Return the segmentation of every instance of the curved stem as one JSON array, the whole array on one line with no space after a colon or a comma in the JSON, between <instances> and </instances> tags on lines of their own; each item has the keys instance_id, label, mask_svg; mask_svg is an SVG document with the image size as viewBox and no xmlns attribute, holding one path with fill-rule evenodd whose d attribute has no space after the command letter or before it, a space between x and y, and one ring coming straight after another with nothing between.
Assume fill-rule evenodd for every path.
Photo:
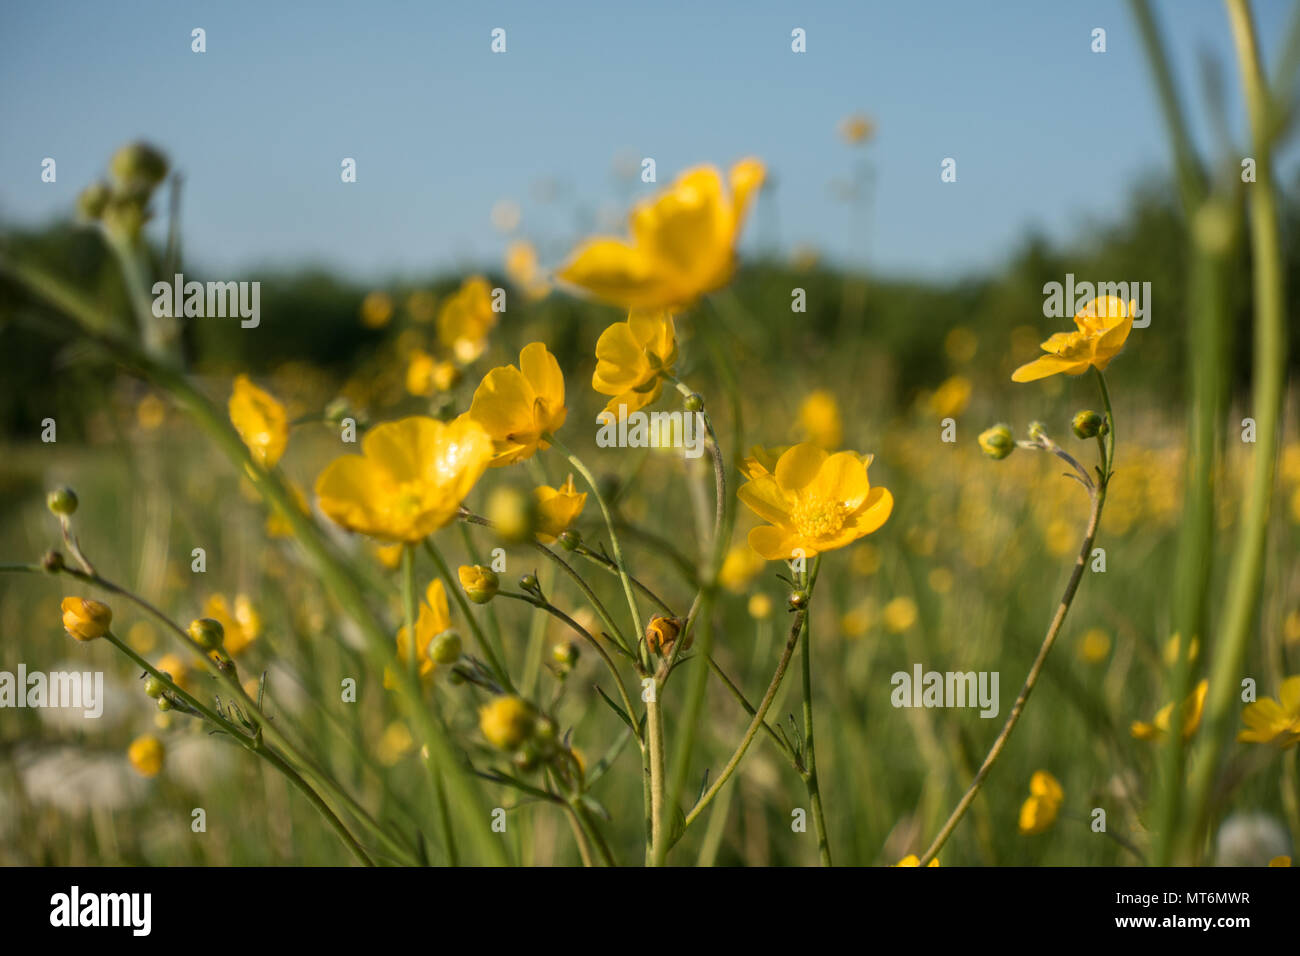
<instances>
[{"instance_id":1,"label":"curved stem","mask_svg":"<svg viewBox=\"0 0 1300 956\"><path fill-rule=\"evenodd\" d=\"M1048 655L1059 633L1081 580L1098 527L1108 483L1104 480L1090 492L1092 507L1080 551L1060 602L1024 684L1003 727L967 790L920 861L919 866L926 866L937 855L969 808L1010 737L1038 680Z\"/></svg>"}]
</instances>

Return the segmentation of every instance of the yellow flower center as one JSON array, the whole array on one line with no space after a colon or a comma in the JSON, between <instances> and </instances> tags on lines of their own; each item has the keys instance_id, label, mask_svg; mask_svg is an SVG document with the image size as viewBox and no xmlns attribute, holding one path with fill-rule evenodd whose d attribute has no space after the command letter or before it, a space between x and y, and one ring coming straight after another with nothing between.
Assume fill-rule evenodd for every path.
<instances>
[{"instance_id":1,"label":"yellow flower center","mask_svg":"<svg viewBox=\"0 0 1300 956\"><path fill-rule=\"evenodd\" d=\"M791 512L791 517L795 528L803 538L819 538L834 535L840 531L849 513L848 507L839 501L810 497L797 502Z\"/></svg>"},{"instance_id":2,"label":"yellow flower center","mask_svg":"<svg viewBox=\"0 0 1300 956\"><path fill-rule=\"evenodd\" d=\"M426 501L427 483L420 481L408 481L400 484L394 500L394 507L396 512L405 517L413 516L426 510Z\"/></svg>"}]
</instances>

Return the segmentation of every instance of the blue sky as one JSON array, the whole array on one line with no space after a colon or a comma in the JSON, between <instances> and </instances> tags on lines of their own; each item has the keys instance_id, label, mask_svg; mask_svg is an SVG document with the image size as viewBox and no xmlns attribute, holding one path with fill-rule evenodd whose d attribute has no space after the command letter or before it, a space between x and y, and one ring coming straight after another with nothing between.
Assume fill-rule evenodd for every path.
<instances>
[{"instance_id":1,"label":"blue sky","mask_svg":"<svg viewBox=\"0 0 1300 956\"><path fill-rule=\"evenodd\" d=\"M661 183L688 165L757 155L778 181L749 228L746 243L812 244L834 259L863 259L891 272L941 277L998 265L1032 226L1056 238L1120 215L1134 182L1169 165L1163 129L1128 8L1124 2L710 2L308 3L97 1L5 4L0 24L0 223L39 223L65 213L121 141L141 136L165 148L185 176L184 237L188 261L211 273L240 277L257 266L320 263L349 276L376 279L499 262L505 240L490 222L491 207L502 198L520 203L523 233L556 242L653 188L637 182L620 187L611 170L616 156L655 157ZM1220 0L1185 0L1156 6L1202 144L1210 145L1198 54L1214 54L1223 64L1234 131L1243 132L1231 42ZM869 244L830 184L847 178L865 154L876 171ZM1281 0L1256 0L1255 9L1266 54L1277 50L1291 8ZM835 136L839 119L856 110L874 117L879 134L864 155ZM342 185L338 166L345 155L358 161L358 183ZM48 155L58 162L56 184L40 183L40 162ZM940 183L942 158L958 159L958 183ZM1089 52L1092 28L1106 28L1108 53ZM507 53L490 53L490 30L507 30ZM190 52L190 29L207 31L207 53ZM807 30L807 53L789 50L793 27ZM559 199L540 201L539 182L557 184Z\"/></svg>"}]
</instances>

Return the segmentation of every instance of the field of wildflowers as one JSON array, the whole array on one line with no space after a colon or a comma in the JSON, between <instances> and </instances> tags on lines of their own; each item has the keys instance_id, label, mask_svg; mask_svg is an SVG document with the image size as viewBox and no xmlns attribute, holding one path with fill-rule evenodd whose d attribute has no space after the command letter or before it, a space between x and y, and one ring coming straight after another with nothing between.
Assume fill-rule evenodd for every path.
<instances>
[{"instance_id":1,"label":"field of wildflowers","mask_svg":"<svg viewBox=\"0 0 1300 956\"><path fill-rule=\"evenodd\" d=\"M1300 407L1285 343L1294 330L1296 190L1275 180L1270 158L1293 128L1294 78L1265 76L1247 3L1227 2L1252 141L1198 157L1147 5L1133 4L1167 120L1175 169L1113 234L1065 250L1031 246L1003 275L941 288L822 265L812 252L742 261L736 251L772 173L758 156L694 165L632 202L622 234L577 236L554 258L517 233L499 269L363 290L310 273L271 279L256 293L182 281L167 208L176 183L165 147L124 144L57 230L7 235L0 256L5 432L0 531L0 864L986 865L1289 864L1300 827ZM60 674L103 673L96 699L59 707ZM1045 317L1043 294L1067 273L1083 277L1058 318ZM839 128L845 151L869 150L875 124L855 114ZM1156 287L1159 310L1137 292L1109 295L1100 281L1136 275Z\"/></svg>"}]
</instances>

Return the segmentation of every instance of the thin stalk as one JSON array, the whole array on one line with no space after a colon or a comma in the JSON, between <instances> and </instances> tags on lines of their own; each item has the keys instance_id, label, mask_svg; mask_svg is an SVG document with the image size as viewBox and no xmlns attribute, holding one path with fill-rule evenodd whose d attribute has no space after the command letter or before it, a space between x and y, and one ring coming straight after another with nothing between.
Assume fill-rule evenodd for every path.
<instances>
[{"instance_id":1,"label":"thin stalk","mask_svg":"<svg viewBox=\"0 0 1300 956\"><path fill-rule=\"evenodd\" d=\"M819 861L823 867L833 866L829 848L829 842L816 764L811 672L811 644L810 623L805 621L805 638L801 652L802 690L803 698L804 742L802 754L804 769L802 775L810 800L818 844ZM815 560L810 581L807 587L809 604L822 559L819 554Z\"/></svg>"},{"instance_id":2,"label":"thin stalk","mask_svg":"<svg viewBox=\"0 0 1300 956\"><path fill-rule=\"evenodd\" d=\"M1038 653L1032 664L1022 688L1004 725L967 790L919 862L919 866L925 866L935 858L967 811L1008 741L1040 676L1048 656L1060 631L1082 579L1099 524L1109 479L1104 473L1102 479L1097 485L1088 488L1091 500L1091 511L1078 556L1057 609L1053 617ZM1111 415L1107 399L1107 417Z\"/></svg>"},{"instance_id":3,"label":"thin stalk","mask_svg":"<svg viewBox=\"0 0 1300 956\"><path fill-rule=\"evenodd\" d=\"M1268 524L1273 492L1287 348L1284 273L1276 195L1273 187L1270 98L1260 60L1252 14L1246 0L1227 0L1227 8L1237 53L1256 154L1257 180L1248 189L1255 317L1252 400L1256 429L1251 478L1242 503L1240 528L1229 568L1220 637L1214 646L1205 711L1204 749L1190 776L1187 804L1191 826L1184 831L1183 855L1193 856L1208 820L1211 791L1236 710L1238 679L1255 624L1264 571Z\"/></svg>"}]
</instances>

